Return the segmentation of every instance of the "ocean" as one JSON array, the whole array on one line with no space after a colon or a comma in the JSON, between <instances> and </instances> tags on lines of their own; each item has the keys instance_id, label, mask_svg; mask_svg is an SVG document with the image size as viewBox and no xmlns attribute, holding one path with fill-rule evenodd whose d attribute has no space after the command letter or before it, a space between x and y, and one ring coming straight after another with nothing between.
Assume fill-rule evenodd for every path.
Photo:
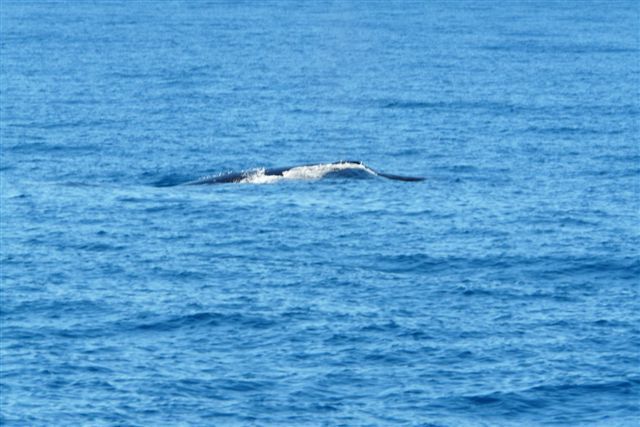
<instances>
[{"instance_id":1,"label":"ocean","mask_svg":"<svg viewBox=\"0 0 640 427\"><path fill-rule=\"evenodd\" d=\"M640 424L640 3L633 1L598 2L156 1L63 2L1 1L0 12L0 424L8 426L170 426L516 426L531 425L628 426ZM386 179L384 174L423 178L420 182Z\"/></svg>"}]
</instances>

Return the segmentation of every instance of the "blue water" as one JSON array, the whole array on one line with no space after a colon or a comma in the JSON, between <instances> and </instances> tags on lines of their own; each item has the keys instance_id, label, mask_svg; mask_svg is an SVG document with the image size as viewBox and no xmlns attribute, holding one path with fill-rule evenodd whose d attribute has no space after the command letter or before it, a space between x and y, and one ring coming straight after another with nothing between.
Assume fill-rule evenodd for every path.
<instances>
[{"instance_id":1,"label":"blue water","mask_svg":"<svg viewBox=\"0 0 640 427\"><path fill-rule=\"evenodd\" d=\"M168 2L39 3L0 2L1 271L0 338L0 423L4 425L257 425L402 425L413 426L634 425L640 418L640 5L636 2ZM298 174L270 182L211 185L179 185L207 175L357 159L379 172L427 178L421 182L401 182L361 173Z\"/></svg>"}]
</instances>

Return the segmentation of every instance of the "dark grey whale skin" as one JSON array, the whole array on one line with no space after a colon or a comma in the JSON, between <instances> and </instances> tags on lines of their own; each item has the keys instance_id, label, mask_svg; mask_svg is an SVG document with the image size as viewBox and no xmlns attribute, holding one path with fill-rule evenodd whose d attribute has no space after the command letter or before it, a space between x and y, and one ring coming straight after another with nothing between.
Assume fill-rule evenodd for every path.
<instances>
[{"instance_id":1,"label":"dark grey whale skin","mask_svg":"<svg viewBox=\"0 0 640 427\"><path fill-rule=\"evenodd\" d=\"M187 183L187 185L205 185L231 183L238 183L247 177L252 172L234 172L223 174L218 176L210 177ZM378 176L388 179L409 182L423 181L426 178L418 177L404 176L382 173L369 168ZM294 168L304 166L314 166L322 164L320 162L315 164L309 164L285 167L265 169L265 175L280 176L285 172ZM329 164L341 164L366 165L359 161L340 161L331 163Z\"/></svg>"}]
</instances>

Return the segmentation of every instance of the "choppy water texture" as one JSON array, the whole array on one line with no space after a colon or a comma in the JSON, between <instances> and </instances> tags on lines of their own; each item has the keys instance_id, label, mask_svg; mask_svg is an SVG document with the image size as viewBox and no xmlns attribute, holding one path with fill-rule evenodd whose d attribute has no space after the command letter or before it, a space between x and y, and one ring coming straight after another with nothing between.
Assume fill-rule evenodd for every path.
<instances>
[{"instance_id":1,"label":"choppy water texture","mask_svg":"<svg viewBox=\"0 0 640 427\"><path fill-rule=\"evenodd\" d=\"M1 86L1 423L5 425L421 425L425 426L632 425L638 420L640 388L639 217L640 7L637 2L576 3L482 2L150 2L50 3L0 2ZM378 172L427 178L422 182L400 182L362 173L317 174L216 186L174 185L224 173L334 162L355 158Z\"/></svg>"}]
</instances>

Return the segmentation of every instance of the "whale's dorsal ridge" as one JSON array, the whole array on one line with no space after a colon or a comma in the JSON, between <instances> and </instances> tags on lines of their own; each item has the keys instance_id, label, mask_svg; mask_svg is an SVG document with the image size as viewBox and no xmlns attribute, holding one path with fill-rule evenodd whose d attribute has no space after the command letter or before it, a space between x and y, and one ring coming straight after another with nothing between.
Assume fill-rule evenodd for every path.
<instances>
[{"instance_id":1,"label":"whale's dorsal ridge","mask_svg":"<svg viewBox=\"0 0 640 427\"><path fill-rule=\"evenodd\" d=\"M423 181L425 178L419 177L403 176L379 172L369 167L363 162L359 160L340 160L340 161L329 163L318 163L276 168L264 168L248 170L240 172L234 172L211 176L204 177L194 181L186 182L187 185L222 184L227 183L252 183L256 184L271 183L284 179L289 180L315 180L320 179L330 174L334 175L339 173L343 177L355 177L354 173L366 176L376 176L388 179L408 182ZM342 172L350 172L346 175Z\"/></svg>"}]
</instances>

